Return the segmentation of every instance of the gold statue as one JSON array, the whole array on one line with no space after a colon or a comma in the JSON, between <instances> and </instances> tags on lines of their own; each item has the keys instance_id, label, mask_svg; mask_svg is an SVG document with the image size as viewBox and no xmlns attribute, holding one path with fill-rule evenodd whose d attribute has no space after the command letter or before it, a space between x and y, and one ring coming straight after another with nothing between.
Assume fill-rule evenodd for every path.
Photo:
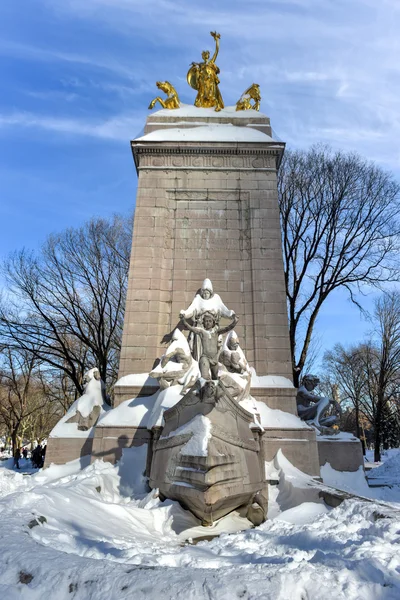
<instances>
[{"instance_id":1,"label":"gold statue","mask_svg":"<svg viewBox=\"0 0 400 600\"><path fill-rule=\"evenodd\" d=\"M218 75L220 70L215 63L218 55L219 47L220 34L213 32L209 32L216 42L216 48L214 54L210 60L210 51L202 51L203 62L199 63L193 63L187 74L187 80L190 86L198 92L195 102L196 107L210 108L215 107L216 112L224 108L224 104L218 86L220 82Z\"/></svg>"},{"instance_id":2,"label":"gold statue","mask_svg":"<svg viewBox=\"0 0 400 600\"><path fill-rule=\"evenodd\" d=\"M148 108L152 110L158 101L164 109L176 109L180 107L180 102L177 91L175 89L168 81L164 82L156 82L157 87L162 91L167 94L167 97L164 101L161 97L154 98L150 103Z\"/></svg>"},{"instance_id":3,"label":"gold statue","mask_svg":"<svg viewBox=\"0 0 400 600\"><path fill-rule=\"evenodd\" d=\"M242 95L239 100L236 104L236 111L245 110L254 110L259 111L261 99L260 90L259 84L253 83ZM251 105L251 100L253 100L255 104Z\"/></svg>"}]
</instances>

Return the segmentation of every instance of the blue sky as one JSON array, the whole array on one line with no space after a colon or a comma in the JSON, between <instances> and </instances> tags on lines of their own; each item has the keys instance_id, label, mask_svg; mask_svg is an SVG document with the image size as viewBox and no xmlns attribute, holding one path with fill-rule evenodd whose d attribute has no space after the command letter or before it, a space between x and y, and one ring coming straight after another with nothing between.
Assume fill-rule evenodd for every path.
<instances>
[{"instance_id":1,"label":"blue sky","mask_svg":"<svg viewBox=\"0 0 400 600\"><path fill-rule=\"evenodd\" d=\"M200 59L202 49L213 49L209 30L221 32L221 47L218 64L221 69L221 89L226 105L234 104L244 89L254 81L260 83L263 99L261 110L270 116L275 133L291 147L307 147L315 142L326 142L338 148L357 151L400 176L400 0L225 0L203 2L184 0L5 0L0 5L0 146L1 218L0 258L23 246L37 248L49 233L83 222L94 215L106 216L116 212L128 213L135 201L136 177L128 142L142 131L149 101L156 94L155 81L168 79L177 87L182 101L193 104L195 93L184 81L189 64ZM335 296L324 309L317 325L325 348L337 341L358 339L367 327L342 294Z\"/></svg>"}]
</instances>

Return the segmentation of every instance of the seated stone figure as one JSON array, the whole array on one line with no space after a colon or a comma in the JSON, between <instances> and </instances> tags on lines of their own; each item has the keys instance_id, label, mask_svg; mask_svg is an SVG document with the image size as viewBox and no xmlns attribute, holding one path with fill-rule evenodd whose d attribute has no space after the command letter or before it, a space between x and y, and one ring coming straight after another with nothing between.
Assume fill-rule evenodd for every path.
<instances>
[{"instance_id":1,"label":"seated stone figure","mask_svg":"<svg viewBox=\"0 0 400 600\"><path fill-rule=\"evenodd\" d=\"M312 392L319 383L319 378L310 374L306 374L302 379L302 383L298 390L296 399L298 414L300 418L309 424L315 426L319 429L324 428L328 428L335 424L338 420L336 416L324 416L331 404L336 404L334 400L331 400L325 397L319 396Z\"/></svg>"},{"instance_id":2,"label":"seated stone figure","mask_svg":"<svg viewBox=\"0 0 400 600\"><path fill-rule=\"evenodd\" d=\"M188 343L185 337L179 329L175 329L173 333L171 342L160 360L159 364L148 374L159 381L160 388L163 390L170 386L179 385L183 385L185 390L190 388L195 382L199 374L198 364L193 360Z\"/></svg>"},{"instance_id":3,"label":"seated stone figure","mask_svg":"<svg viewBox=\"0 0 400 600\"><path fill-rule=\"evenodd\" d=\"M239 339L235 331L231 331L228 335L226 339L219 358L221 365L220 377L225 386L234 398L239 401L248 395L251 383L251 370L244 354L239 344Z\"/></svg>"},{"instance_id":4,"label":"seated stone figure","mask_svg":"<svg viewBox=\"0 0 400 600\"><path fill-rule=\"evenodd\" d=\"M239 339L235 331L231 331L227 337L220 356L220 362L226 367L228 371L243 374L246 372L250 372L250 369L244 354L239 344Z\"/></svg>"},{"instance_id":5,"label":"seated stone figure","mask_svg":"<svg viewBox=\"0 0 400 600\"><path fill-rule=\"evenodd\" d=\"M186 328L198 335L201 341L202 351L199 362L200 372L202 377L207 380L218 380L218 361L220 348L219 337L222 334L230 331L234 328L238 321L238 317L234 316L231 324L223 328L218 327L216 318L211 313L204 313L202 320L203 326L191 326L183 315L181 318Z\"/></svg>"}]
</instances>

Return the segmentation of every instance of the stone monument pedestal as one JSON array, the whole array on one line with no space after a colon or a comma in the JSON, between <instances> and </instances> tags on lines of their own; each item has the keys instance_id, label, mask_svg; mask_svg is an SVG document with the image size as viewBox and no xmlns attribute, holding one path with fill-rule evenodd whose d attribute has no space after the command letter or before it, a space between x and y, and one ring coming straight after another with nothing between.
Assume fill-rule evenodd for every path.
<instances>
[{"instance_id":1,"label":"stone monument pedestal","mask_svg":"<svg viewBox=\"0 0 400 600\"><path fill-rule=\"evenodd\" d=\"M266 461L271 462L280 449L295 467L314 477L320 477L320 467L328 456L333 469L339 464L346 470L355 470L356 462L341 460L343 443L323 439L317 446L316 431L297 418L296 393L292 379L277 189L277 173L285 145L272 139L269 118L253 110L236 112L231 108L220 110L183 107L175 110L162 110L148 117L144 136L131 142L132 151L139 178L119 376L114 392L114 408L98 420L92 440L91 461L99 458L114 463L120 459L125 448L147 445L147 463L144 467L151 487L158 487L162 495L179 501L207 523L240 506L251 515L260 509L265 519ZM198 295L201 282L211 278L215 289L239 320L234 328L248 363L254 370L246 392L249 403L245 408L226 392L207 412L195 394L202 394L204 383L196 374L200 389L190 395L183 385L173 388L165 404L158 380L147 375L156 373L156 359L165 353L165 338L178 331L176 339L187 344L178 315ZM180 433L180 429L202 415L208 418L210 437L205 455L185 452L183 448L197 432ZM335 449L339 451L337 461L332 459Z\"/></svg>"},{"instance_id":2,"label":"stone monument pedestal","mask_svg":"<svg viewBox=\"0 0 400 600\"><path fill-rule=\"evenodd\" d=\"M317 441L318 446L319 464L322 468L327 462L335 471L353 472L358 471L360 467L364 467L364 459L361 441L357 438L348 433L342 432L337 435L327 436L318 436Z\"/></svg>"}]
</instances>

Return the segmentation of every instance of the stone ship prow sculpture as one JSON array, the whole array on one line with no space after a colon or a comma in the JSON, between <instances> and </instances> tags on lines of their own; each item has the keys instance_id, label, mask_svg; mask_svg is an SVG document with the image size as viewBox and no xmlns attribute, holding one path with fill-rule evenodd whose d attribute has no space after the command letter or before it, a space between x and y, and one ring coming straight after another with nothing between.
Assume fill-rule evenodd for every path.
<instances>
[{"instance_id":1,"label":"stone ship prow sculpture","mask_svg":"<svg viewBox=\"0 0 400 600\"><path fill-rule=\"evenodd\" d=\"M266 498L260 501L260 493L265 486L263 474L259 439L262 429L255 419L254 415L242 407L238 401L249 395L251 374L233 328L238 322L236 315L224 305L220 297L214 293L211 281L207 278L189 308L180 313L182 322L191 335L191 362L182 342L178 351L175 341L184 335L173 332L170 347L175 347L176 351L167 351L163 357L170 356L169 361L160 370L156 367L150 374L160 379L160 387L165 387L165 372L178 374L169 385L183 385L186 379L182 379L183 371L187 372L197 362L194 357L198 357L198 374L194 384L175 405L163 413L164 426L158 428L153 446L149 483L151 488L158 488L162 497L177 500L197 516L205 524L209 524L241 506L245 515L253 516L252 506L256 497L259 514L256 519L263 520L266 515ZM231 319L231 323L225 327L219 325L221 318ZM222 334L229 333L231 344L223 343ZM177 371L177 366L183 364L184 368ZM220 363L220 355L224 360L225 364Z\"/></svg>"},{"instance_id":2,"label":"stone ship prow sculpture","mask_svg":"<svg viewBox=\"0 0 400 600\"><path fill-rule=\"evenodd\" d=\"M207 381L201 386L195 385L178 404L164 413L165 424L160 438L155 442L149 483L152 488L159 488L162 497L167 497L178 501L208 525L241 506L245 515L249 517L249 510L264 486L262 470L259 437L262 430L254 424L254 415L241 407L231 396L221 381ZM265 497L262 520L266 517L266 499Z\"/></svg>"}]
</instances>

